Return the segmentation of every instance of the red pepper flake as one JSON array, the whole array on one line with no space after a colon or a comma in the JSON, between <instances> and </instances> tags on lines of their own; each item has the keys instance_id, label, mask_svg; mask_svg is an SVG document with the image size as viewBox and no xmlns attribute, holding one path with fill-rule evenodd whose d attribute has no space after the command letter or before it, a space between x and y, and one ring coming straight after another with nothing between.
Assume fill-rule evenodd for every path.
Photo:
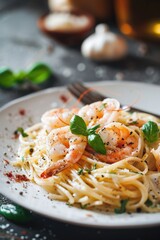
<instances>
[{"instance_id":1,"label":"red pepper flake","mask_svg":"<svg viewBox=\"0 0 160 240\"><path fill-rule=\"evenodd\" d=\"M93 217L93 215L89 213L85 215L88 217Z\"/></svg>"},{"instance_id":2,"label":"red pepper flake","mask_svg":"<svg viewBox=\"0 0 160 240\"><path fill-rule=\"evenodd\" d=\"M13 134L14 134L12 137L12 139L18 139L19 138L19 134L16 130Z\"/></svg>"},{"instance_id":3,"label":"red pepper flake","mask_svg":"<svg viewBox=\"0 0 160 240\"><path fill-rule=\"evenodd\" d=\"M19 174L13 175L13 173L12 172L8 172L3 174L6 176L11 180L13 180L17 182L29 181L29 180L25 175L21 175Z\"/></svg>"},{"instance_id":4,"label":"red pepper flake","mask_svg":"<svg viewBox=\"0 0 160 240\"><path fill-rule=\"evenodd\" d=\"M5 165L8 165L9 164L9 160L5 159L3 160Z\"/></svg>"},{"instance_id":5,"label":"red pepper flake","mask_svg":"<svg viewBox=\"0 0 160 240\"><path fill-rule=\"evenodd\" d=\"M24 109L20 109L19 112L20 115L22 116L26 115L26 110Z\"/></svg>"},{"instance_id":6,"label":"red pepper flake","mask_svg":"<svg viewBox=\"0 0 160 240\"><path fill-rule=\"evenodd\" d=\"M6 172L8 173L4 173L4 175L11 179L13 178L13 176L12 172Z\"/></svg>"},{"instance_id":7,"label":"red pepper flake","mask_svg":"<svg viewBox=\"0 0 160 240\"><path fill-rule=\"evenodd\" d=\"M63 102L65 103L68 102L68 97L64 96L66 95L61 95L60 98L62 101Z\"/></svg>"},{"instance_id":8,"label":"red pepper flake","mask_svg":"<svg viewBox=\"0 0 160 240\"><path fill-rule=\"evenodd\" d=\"M29 179L24 175L16 174L15 177L16 182L29 181Z\"/></svg>"}]
</instances>

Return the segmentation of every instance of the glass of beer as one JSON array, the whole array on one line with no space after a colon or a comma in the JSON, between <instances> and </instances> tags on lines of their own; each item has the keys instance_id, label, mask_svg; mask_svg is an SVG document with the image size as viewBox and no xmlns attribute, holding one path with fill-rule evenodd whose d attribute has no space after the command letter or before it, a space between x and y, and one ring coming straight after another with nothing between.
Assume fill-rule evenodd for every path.
<instances>
[{"instance_id":1,"label":"glass of beer","mask_svg":"<svg viewBox=\"0 0 160 240\"><path fill-rule=\"evenodd\" d=\"M123 33L128 36L151 40L156 40L160 41L160 0L141 0L137 1L133 0L115 0L115 8L118 24L121 31Z\"/></svg>"}]
</instances>

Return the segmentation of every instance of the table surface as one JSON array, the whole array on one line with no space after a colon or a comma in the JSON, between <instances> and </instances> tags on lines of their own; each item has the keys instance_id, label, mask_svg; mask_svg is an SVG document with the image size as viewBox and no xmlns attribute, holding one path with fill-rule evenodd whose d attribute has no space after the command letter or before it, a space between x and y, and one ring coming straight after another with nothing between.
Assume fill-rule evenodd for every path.
<instances>
[{"instance_id":1,"label":"table surface","mask_svg":"<svg viewBox=\"0 0 160 240\"><path fill-rule=\"evenodd\" d=\"M108 80L124 81L124 80L150 83L160 85L160 46L157 44L143 42L131 39L127 39L129 46L129 52L127 58L115 63L96 63L83 58L80 52L80 48L66 47L58 44L41 33L38 29L36 23L38 18L48 10L47 5L47 1L43 0L29 0L25 1L15 0L0 0L0 66L7 66L16 71L26 68L33 63L39 61L47 63L53 69L54 73L53 77L48 82L37 88L25 88L21 89L17 88L8 90L0 89L0 106L14 99L35 91L45 88L57 86L63 86L78 80L85 82ZM25 225L17 225L8 221L0 216L0 239L58 239L107 239L136 239L134 240L150 239L160 234L160 227L156 227L131 229L104 229L96 228L96 229L73 225L48 219L33 213L33 219L32 223ZM10 201L0 194L0 204L9 202ZM118 32L116 26L111 25L113 31Z\"/></svg>"}]
</instances>

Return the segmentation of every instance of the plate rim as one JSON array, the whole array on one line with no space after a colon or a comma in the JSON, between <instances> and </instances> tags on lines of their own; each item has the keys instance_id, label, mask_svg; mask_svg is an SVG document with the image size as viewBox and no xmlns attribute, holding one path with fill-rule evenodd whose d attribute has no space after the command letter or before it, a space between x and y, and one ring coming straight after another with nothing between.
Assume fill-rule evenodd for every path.
<instances>
[{"instance_id":1,"label":"plate rim","mask_svg":"<svg viewBox=\"0 0 160 240\"><path fill-rule=\"evenodd\" d=\"M32 93L30 93L21 97L16 98L12 100L0 107L0 112L9 107L15 104L24 100L25 100L36 97L40 95L46 94L51 92L54 91L63 90L67 90L67 86L54 86L49 88L43 89L42 90ZM143 86L148 87L150 86L154 88L155 87L160 89L160 85L156 84L141 82L132 81L124 80L126 81L112 80L101 80L103 81L95 82L82 82L84 85L89 86L90 84L94 86L95 84L95 86L99 85L100 86L104 84L110 85L114 84L113 85L119 84L121 85L126 84L130 85L130 86L135 84ZM68 91L69 93L69 90Z\"/></svg>"},{"instance_id":2,"label":"plate rim","mask_svg":"<svg viewBox=\"0 0 160 240\"><path fill-rule=\"evenodd\" d=\"M62 216L58 217L57 216L53 216L34 210L33 210L32 206L31 208L22 203L21 200L11 197L5 193L0 193L5 196L12 201L38 214L54 220L65 222L76 225L87 227L91 227L96 228L96 227L101 228L133 228L146 227L150 227L160 225L160 217L160 213L157 213L159 218L159 219L152 219L152 221L139 223L139 226L134 223L130 223L126 225L124 223L120 224L109 224L95 223L95 224L88 222L90 223L78 221L74 222L73 220L69 219L63 219ZM31 93L25 96L17 98L3 105L0 109L0 114L8 108L21 102L28 100L44 95L48 94L48 93L60 91L67 90L67 86L57 86L55 87L49 88L41 90L35 93ZM106 80L108 81L92 82L85 82L83 83L87 86L91 84L96 85L110 85L121 84L119 85L127 84L131 86L131 85L135 85L135 83L142 87L145 86L159 87L159 89L160 89L159 85L147 83L131 81L122 81L124 82L116 81L113 80L111 81ZM151 213L152 215L155 213Z\"/></svg>"}]
</instances>

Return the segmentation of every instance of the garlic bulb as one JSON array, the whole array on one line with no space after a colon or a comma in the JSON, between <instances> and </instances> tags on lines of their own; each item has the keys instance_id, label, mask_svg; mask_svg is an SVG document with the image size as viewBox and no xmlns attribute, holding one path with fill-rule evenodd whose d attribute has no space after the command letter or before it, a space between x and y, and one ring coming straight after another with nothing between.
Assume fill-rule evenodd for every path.
<instances>
[{"instance_id":1,"label":"garlic bulb","mask_svg":"<svg viewBox=\"0 0 160 240\"><path fill-rule=\"evenodd\" d=\"M126 42L124 38L116 34L111 32L108 30L108 26L104 24L100 24L95 28L95 33L90 36L86 39L84 41L81 48L82 55L88 58L95 60L103 61L104 60L117 60L125 56L127 52L128 47Z\"/></svg>"}]
</instances>

